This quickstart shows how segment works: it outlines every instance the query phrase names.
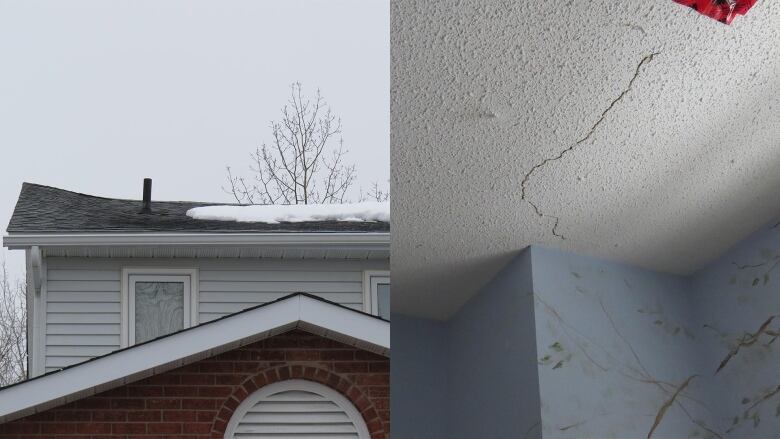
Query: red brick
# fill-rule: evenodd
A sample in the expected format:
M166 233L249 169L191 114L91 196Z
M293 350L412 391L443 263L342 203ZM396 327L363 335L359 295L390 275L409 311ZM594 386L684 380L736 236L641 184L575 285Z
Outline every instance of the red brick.
M197 420L196 412L192 411L167 411L163 413L163 421L167 421L190 422Z
M127 411L92 411L92 418L94 421L105 422L110 422L125 421L127 418Z
M371 374L359 375L355 377L356 384L361 385L389 385L389 376L385 373L383 374Z
M311 350L293 350L286 352L286 361L315 361L320 359L320 352Z
M146 433L146 423L117 423L112 425L112 433L117 434L142 434Z
M142 409L145 407L145 403L144 399L131 399L122 398L118 399L113 399L111 402L111 409Z
M0 439L222 439L227 424L235 409L249 395L266 384L288 379L306 379L329 385L350 399L367 422L373 439L389 438L389 359L300 331L287 333L127 385L0 426Z
M385 361L386 362L373 362L369 363L369 368L370 372L375 372L386 373L390 371L390 367L389 363Z
M163 396L163 386L131 386L128 390L128 396L135 397Z
M198 396L205 397L219 397L226 398L231 395L234 388L230 386L202 386L197 388L197 392Z
M178 373L168 373L157 375L147 378L143 380L138 383L140 385L170 385L181 384L180 379L181 369L175 371Z
M176 396L180 397L185 396L197 396L198 392L199 386L165 386L164 389L164 395L167 397L172 397Z
M321 352L320 356L322 360L327 361L353 361L355 356L354 350L327 350Z
M181 375L180 380L182 385L207 385L214 384L215 379L214 375L206 374L187 374L185 375Z
M181 406L183 409L196 410L202 410L213 409L217 408L217 400L213 399L198 398L196 399L183 399L181 402Z
M181 433L181 423L154 423L150 424L147 424L147 433L163 433L168 434L177 433Z
M182 433L189 434L207 434L211 432L211 422L207 423L188 423L183 425Z
M76 428L77 424L73 423L58 423L54 424L41 424L41 433L48 434L71 434L76 433Z
M199 368L199 372L206 373L217 372L226 373L233 372L233 362L202 362Z
M334 368L335 372L340 373L365 373L369 372L369 363L365 362L353 362L338 362L334 363Z
M218 412L214 411L196 411L197 417L197 421L200 422L212 422L215 418Z
M373 353L368 351L356 350L355 353L355 360L382 361L386 361L386 358L378 354Z
M105 398L96 397L92 397L81 400L77 402L77 407L80 409L107 409L111 408L111 399Z
M261 370L261 366L258 362L250 361L243 361L234 363L234 372L238 374L252 373Z
M157 422L161 420L162 416L160 410L146 410L144 411L132 411L127 413L127 422Z
M145 398L145 405L146 409L179 409L183 402L179 399L150 398Z
M29 423L19 422L17 423L10 423L3 426L4 428L3 432L11 434L35 434L40 432L40 425L37 423Z
M69 410L65 411L56 411L55 416L57 421L59 422L68 421L66 422L81 421L88 421L92 420L92 413L88 411Z
M79 423L76 429L78 433L85 434L104 434L111 433L111 424L107 423Z

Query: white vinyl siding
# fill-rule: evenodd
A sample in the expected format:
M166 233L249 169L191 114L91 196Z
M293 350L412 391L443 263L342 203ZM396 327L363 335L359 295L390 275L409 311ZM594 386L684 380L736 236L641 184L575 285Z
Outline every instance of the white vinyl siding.
M120 295L121 271L123 267L197 268L199 275L198 323L202 323L260 304L275 300L294 292L307 292L358 310L363 310L363 270L387 270L387 260L369 261L338 260L198 259L150 259L68 258L48 257L47 262L47 280L44 365L47 372L116 350L120 347L121 302Z
M46 372L84 361L96 356L104 355L118 348L120 340L120 270L68 269L59 269L55 263L48 266L47 279L45 338L45 368Z
M290 380L269 385L252 394L237 408L226 429L225 439L243 438L254 439L305 438L316 439L369 439L367 427L354 406L344 397L331 389L316 383L300 380Z
M277 271L235 270L231 271L217 270L200 270L200 284L199 321L204 322L262 303L273 301L295 292L309 292L331 301L359 310L363 310L362 283L362 271Z

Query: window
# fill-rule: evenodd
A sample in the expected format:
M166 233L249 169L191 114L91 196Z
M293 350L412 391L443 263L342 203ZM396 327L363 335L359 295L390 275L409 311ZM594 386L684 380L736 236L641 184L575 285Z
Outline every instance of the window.
M192 326L197 323L197 271L192 269L125 268L122 274L122 345L127 346L148 341Z
M372 314L377 315L389 321L390 317L390 275L389 271L366 271L364 274L364 310Z
M328 439L337 438L370 439L368 428L359 412L349 400L335 390L320 384L303 380L288 380L267 385L249 396L237 407L226 428L225 439L241 437L264 438L295 438Z

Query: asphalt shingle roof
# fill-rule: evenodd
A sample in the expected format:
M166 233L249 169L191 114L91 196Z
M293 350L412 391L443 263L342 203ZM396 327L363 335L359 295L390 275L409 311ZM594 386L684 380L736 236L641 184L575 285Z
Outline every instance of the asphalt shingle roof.
M31 183L24 183L7 229L8 234L23 233L133 232L222 232L229 233L252 232L385 232L389 231L389 222L358 222L326 221L272 224L260 223L242 223L227 221L195 220L186 216L186 211L190 208L213 205L226 205L226 203L214 203L175 201L152 201L152 214L141 214L142 201L99 197Z

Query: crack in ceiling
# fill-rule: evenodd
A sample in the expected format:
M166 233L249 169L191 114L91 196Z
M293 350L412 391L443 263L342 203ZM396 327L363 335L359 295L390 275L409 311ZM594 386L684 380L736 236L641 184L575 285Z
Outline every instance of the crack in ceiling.
M524 247L541 245L665 273L688 275L707 266L740 240L780 215L776 188L780 185L780 111L780 2L758 2L756 11L730 27L694 14L671 13L650 3L599 1L553 3L542 9L526 2L504 3L466 0L457 3L400 0L391 2L391 131L393 244L394 312L433 319L448 319Z
M607 115L632 89L634 83L639 76L644 65L652 61L661 52L654 52L644 56L637 66L634 73L627 86L608 106L597 120L583 137L554 157L550 158L546 158L532 167L524 176L521 182L521 199L530 205L540 218L552 218L554 222L551 233L560 239L565 240L565 236L557 232L557 228L560 222L560 218L556 216L544 213L536 204L527 198L527 189L530 178L536 171L549 163L562 159L567 154L575 149L580 145L590 139L596 130L602 123L605 119Z

